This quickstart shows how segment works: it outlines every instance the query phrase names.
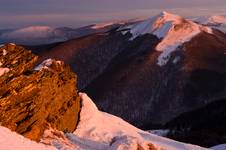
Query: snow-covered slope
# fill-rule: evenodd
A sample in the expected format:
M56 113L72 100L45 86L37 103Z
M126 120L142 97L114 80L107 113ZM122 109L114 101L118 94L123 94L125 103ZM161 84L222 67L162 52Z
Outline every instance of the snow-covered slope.
M28 139L24 138L23 136L19 135L18 134L13 132L6 128L0 126L0 149L3 150L36 150L53 150L56 148L49 146L39 143L37 143Z
M122 30L122 33L125 34L129 31L132 35L133 36L129 39L132 40L142 35L149 34L153 34L157 36L159 38L163 40L157 45L156 50L162 52L158 60L158 65L162 66L166 64L168 61L171 53L176 50L177 46L178 47L200 33L200 32L204 31L205 32L212 33L211 29L195 23L191 21L185 19L180 16L172 14L165 12L163 12L158 15L142 22L121 28L118 30ZM124 30L129 30L127 31Z
M226 144L220 144L222 145L218 145L211 148L211 149L216 150L226 150Z
M226 18L223 16L213 15L215 16L209 16L211 17L206 16L194 18L193 20L200 23L207 25L210 24L216 25L217 24L226 24Z
M144 149L148 149L151 145L157 149L176 150L185 150L194 149L205 150L203 148L196 146L185 144L157 136L141 130L133 126L121 119L115 116L99 111L98 109L91 99L84 93L80 93L80 97L82 98L82 109L80 115L81 120L80 121L77 128L74 133L77 137L85 139L88 141L92 141L92 143L98 143L103 145L97 148L104 149L138 149L138 147L142 147ZM90 147L92 149L96 147Z
M212 24L217 23L222 24L226 24L226 18L223 16L212 16L208 19L208 23L214 23Z
M141 130L133 126L121 119L115 116L99 111L98 109L91 99L84 93L80 93L82 100L82 108L80 116L80 121L77 128L74 133L69 133L65 134L61 132L52 129L46 130L46 131L40 143L33 142L3 127L0 127L0 140L1 150L27 150L32 148L33 150L40 149L53 150L51 149L80 150L130 150L145 149L158 150L162 149L167 150L206 150L198 146L191 145L178 142L172 140L157 136ZM45 144L49 146L45 146Z
M217 15L208 17L207 16L195 18L193 19L194 21L204 25L206 25L213 28L217 29L225 33L226 33L226 18L224 16L220 16Z
M93 29L99 29L104 28L110 26L114 24L113 22L108 22L110 23L102 23L96 24L91 27Z

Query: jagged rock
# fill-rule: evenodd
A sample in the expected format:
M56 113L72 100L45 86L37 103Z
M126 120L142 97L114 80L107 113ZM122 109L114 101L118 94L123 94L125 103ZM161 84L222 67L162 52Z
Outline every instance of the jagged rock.
M53 60L49 65L38 70L33 70L38 57L34 55L30 52L19 46L15 46L11 43L0 48L0 60L2 68L9 68L8 72L3 73L0 77L0 82L1 86L0 91L0 121L1 125L6 127L33 140L38 141L42 136L44 130L50 126L64 132L73 132L77 125L80 108L80 99L77 93L76 85L77 83L77 77L74 73L70 71L70 67L61 62Z

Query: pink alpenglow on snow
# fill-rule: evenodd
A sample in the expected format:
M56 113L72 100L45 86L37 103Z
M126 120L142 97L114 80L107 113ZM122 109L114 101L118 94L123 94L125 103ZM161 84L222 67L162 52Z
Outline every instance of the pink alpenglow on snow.
M90 142L86 143L88 148L92 149L93 148L104 149L102 150L109 149L115 150L118 149L137 149L137 145L140 145L143 149L148 149L149 144L153 144L157 149L176 150L206 150L198 146L191 145L178 142L165 138L157 136L141 130L131 125L122 119L107 113L99 111L98 109L91 99L84 93L80 93L80 97L82 98L82 108L80 116L81 119L79 123L77 128L74 133L75 136ZM97 143L96 145L93 143Z
M0 126L0 149L3 150L56 150L56 148L32 141L31 140L27 139L20 135L14 132L13 132L6 128Z
M211 28L197 24L191 21L185 19L180 16L172 14L165 12L163 12L156 16L141 22L127 26L124 27L118 30L130 29L127 31L122 31L123 34L129 32L133 35L132 36L129 40L133 40L141 35L150 34L156 35L159 39L162 39L160 43L156 46L156 50L161 52L160 56L158 58L158 62L156 63L160 66L162 66L166 65L170 57L172 52L174 52L177 48L178 47L184 43L191 40L194 36L198 35L199 33L203 31L212 34L212 32Z

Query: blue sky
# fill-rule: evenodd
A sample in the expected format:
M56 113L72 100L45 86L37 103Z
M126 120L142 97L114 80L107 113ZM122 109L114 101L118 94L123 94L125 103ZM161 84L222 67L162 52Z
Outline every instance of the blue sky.
M147 17L152 16L164 10L181 15L186 16L192 16L213 15L217 14L222 15L226 15L226 0L2 0L0 7L0 28L8 28L23 27L33 25L63 26L76 27L93 23L100 22L115 20L130 19L140 17Z

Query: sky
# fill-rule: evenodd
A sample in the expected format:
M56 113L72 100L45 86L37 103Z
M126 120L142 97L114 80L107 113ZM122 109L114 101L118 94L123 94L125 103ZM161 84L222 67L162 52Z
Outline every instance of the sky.
M144 18L150 17L159 13L162 11L167 11L188 17L189 16L197 16L220 15L226 15L226 0L1 0L0 11L0 29L10 28L27 27L25 26L41 25L59 27L65 26L72 27L77 27L90 24L104 22L123 20L127 19Z

